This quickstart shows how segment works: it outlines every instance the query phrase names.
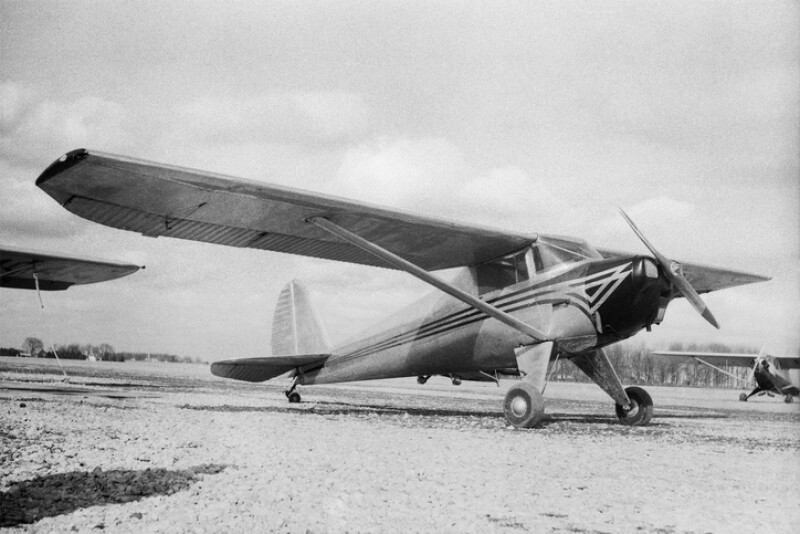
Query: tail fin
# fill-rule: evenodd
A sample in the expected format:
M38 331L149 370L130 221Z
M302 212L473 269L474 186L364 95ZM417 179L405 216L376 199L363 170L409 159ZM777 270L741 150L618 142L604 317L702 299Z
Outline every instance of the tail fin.
M272 332L272 355L281 356L329 353L329 343L327 334L311 302L308 291L300 281L293 280L284 287L279 296L273 317Z

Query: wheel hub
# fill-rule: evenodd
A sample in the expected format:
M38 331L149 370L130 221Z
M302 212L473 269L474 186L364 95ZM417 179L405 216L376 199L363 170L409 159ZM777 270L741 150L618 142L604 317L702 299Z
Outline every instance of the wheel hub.
M518 417L521 417L527 413L528 409L528 403L524 397L518 396L511 402L510 408L513 414Z

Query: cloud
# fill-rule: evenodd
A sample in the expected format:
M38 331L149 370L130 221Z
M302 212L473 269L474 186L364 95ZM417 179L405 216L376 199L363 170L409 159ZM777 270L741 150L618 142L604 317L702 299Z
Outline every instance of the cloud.
M74 148L88 146L106 150L123 149L133 141L128 131L130 118L121 104L93 96L84 96L71 101L52 100L42 96L41 92L12 82L5 82L0 88L0 97L2 101L2 121L0 125L0 157L19 163L39 162L43 156L53 157Z
M395 139L382 138L350 149L344 156L335 180L328 184L327 190L338 195L436 217L509 228L535 231L535 220L545 220L566 205L543 181L535 180L520 168L509 166L481 170L470 165L462 151L454 144L443 138Z
M3 243L23 245L32 241L44 239L55 240L72 238L82 232L82 221L63 209L49 197L35 187L35 179L41 170L25 166L19 167L0 159L0 186L3 192L0 196L0 226Z
M369 108L360 95L342 91L304 91L292 92L274 91L263 95L236 99L205 96L194 98L178 110L176 124L188 138L203 142L252 142L312 144L341 143L363 135L369 126Z

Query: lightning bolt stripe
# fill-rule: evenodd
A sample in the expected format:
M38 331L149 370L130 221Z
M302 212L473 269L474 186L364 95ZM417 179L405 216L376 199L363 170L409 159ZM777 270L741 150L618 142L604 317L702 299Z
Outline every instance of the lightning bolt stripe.
M591 316L610 296L632 271L632 264L627 263L587 276L553 284L552 280L543 282L527 288L487 300L490 303L505 312L510 313L534 306L550 304L566 304L574 306L591 320ZM385 350L445 333L485 320L487 316L478 310L466 308L424 324L417 328L412 328L335 359L329 359L324 367L332 367Z

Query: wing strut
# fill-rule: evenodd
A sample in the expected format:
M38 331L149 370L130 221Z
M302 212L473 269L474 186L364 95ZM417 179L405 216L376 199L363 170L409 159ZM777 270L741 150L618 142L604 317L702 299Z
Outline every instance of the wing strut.
M359 236L323 217L310 217L307 221L368 252L382 259L393 266L414 276L476 309L533 338L538 342L552 341L544 333L470 294L465 292L429 273L420 267L373 243Z
M40 303L42 310L44 307L43 302L41 294L38 274L34 262L33 267L33 276L35 284L35 287Z
M721 368L703 360L701 358L694 356L693 359L700 363L709 367L723 374L733 378L738 382L744 381L745 379L727 371ZM755 365L754 363L753 367L754 369ZM746 381L749 382L750 380Z

